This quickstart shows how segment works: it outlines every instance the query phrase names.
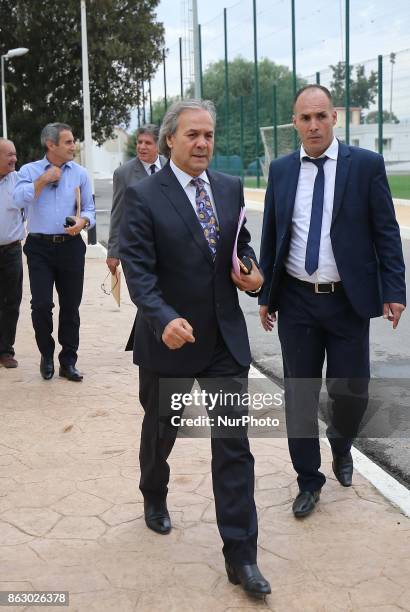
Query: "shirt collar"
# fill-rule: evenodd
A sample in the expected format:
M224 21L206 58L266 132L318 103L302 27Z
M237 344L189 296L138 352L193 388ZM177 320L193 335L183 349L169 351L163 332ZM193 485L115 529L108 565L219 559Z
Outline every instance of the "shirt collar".
M45 155L43 159L44 160L40 160L44 162L44 168L47 169L51 167L52 165ZM63 169L66 167L67 167L71 168L73 163L72 161L68 161L66 162L59 168Z
M171 159L170 162L170 166L176 177L179 182L184 190L188 187L190 183L193 178L201 178L206 184L211 185L206 171L203 171L198 177L194 177L188 174L179 168Z
M0 183L7 182L14 176L17 176L17 171L12 171L1 177L0 178Z
M154 164L158 169L161 169L161 165L159 156L158 155L156 159L154 162L148 163L142 160L139 160L142 164L147 172L150 171L150 167Z
M334 137L331 143L325 152L320 156L319 157L326 157L334 160L337 161L338 157L339 142L338 141L336 137ZM302 161L304 156L305 157L310 157L306 152L303 146L304 145L301 145L300 150L300 160Z

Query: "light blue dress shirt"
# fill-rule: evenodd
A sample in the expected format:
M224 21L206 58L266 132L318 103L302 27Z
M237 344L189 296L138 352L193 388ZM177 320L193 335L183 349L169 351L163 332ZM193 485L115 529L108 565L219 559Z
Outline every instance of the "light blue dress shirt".
M20 208L25 208L27 217L27 228L29 233L58 234L65 234L64 224L66 216L72 216L77 214L76 187L80 187L81 199L81 217L88 217L92 228L95 224L95 206L92 194L91 182L85 168L72 161L67 162L61 167L62 173L58 184L49 184L44 187L39 196L35 198L35 188L34 183L51 165L46 157L41 160L23 165L18 174L18 180L14 192L14 206Z
M25 236L25 231L22 213L20 209L15 208L13 201L13 193L17 180L17 172L14 171L9 173L0 179L0 245L5 245L10 244L18 240L23 240Z

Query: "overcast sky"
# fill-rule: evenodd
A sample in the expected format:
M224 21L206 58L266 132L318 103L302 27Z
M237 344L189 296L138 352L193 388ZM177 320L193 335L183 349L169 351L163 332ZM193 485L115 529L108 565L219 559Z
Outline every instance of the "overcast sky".
M350 64L375 59L366 64L366 70L377 69L377 54L385 55L410 48L410 0L352 0L350 12ZM296 0L296 29L297 73L302 76L314 75L316 71L322 71L322 82L326 84L328 66L344 59L345 45L344 22L345 0ZM291 67L291 0L257 0L257 35L259 59L266 57L277 63ZM188 0L161 0L157 10L157 18L164 23L168 53L166 61L167 75L167 91L169 95L178 95L180 90L179 51L179 36L184 40L184 81L189 81L188 25L187 14ZM253 25L252 0L226 0L228 32L228 56L231 60L239 55L248 59L253 59ZM198 0L198 20L201 25L203 69L211 62L224 58L223 11L224 3L219 0ZM394 68L393 110L401 116L410 116L410 51L398 54ZM385 107L389 105L391 65L387 57L384 62L384 90ZM152 93L154 99L164 96L162 65L152 83Z

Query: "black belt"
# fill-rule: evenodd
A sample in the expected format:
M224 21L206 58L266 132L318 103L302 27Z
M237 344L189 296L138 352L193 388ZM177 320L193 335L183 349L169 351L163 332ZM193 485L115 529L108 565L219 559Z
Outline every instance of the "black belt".
M18 245L20 244L20 240L19 240L14 241L14 242L2 245L0 245L0 249L2 250L6 250L13 247Z
M53 242L54 243L61 243L70 240L74 238L78 238L79 234L74 236L67 234L56 234L56 235L37 233L29 233L30 238L31 237L38 238Z
M341 281L325 283L313 283L308 281L304 281L296 278L286 273L285 277L292 282L298 285L302 286L311 292L317 294L327 294L338 293L343 291L343 286Z

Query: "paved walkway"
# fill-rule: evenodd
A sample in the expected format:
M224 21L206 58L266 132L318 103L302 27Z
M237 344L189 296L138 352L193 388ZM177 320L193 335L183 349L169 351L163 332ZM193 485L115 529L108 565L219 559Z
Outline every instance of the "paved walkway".
M252 439L257 475L256 499L260 520L259 564L272 586L272 594L264 601L249 600L239 587L229 585L224 571L220 539L216 528L210 476L209 440L179 439L172 455L169 503L174 529L169 536L157 535L144 526L142 500L138 488L138 442L142 414L137 399L137 368L130 363L130 354L123 351L135 310L125 292L120 310L99 288L107 272L103 260L87 260L85 291L81 312L81 341L79 367L86 377L81 385L57 378L43 382L38 371L39 359L30 322L27 274L16 348L20 366L17 370L0 370L0 590L69 590L71 611L86 612L249 612L253 610L272 610L279 612L390 612L410 609L410 522L356 473L353 488L342 489L332 476L329 450L323 445L323 468L328 478L317 511L305 521L295 521L290 509L297 486L284 439ZM33 607L12 609L38 610Z

